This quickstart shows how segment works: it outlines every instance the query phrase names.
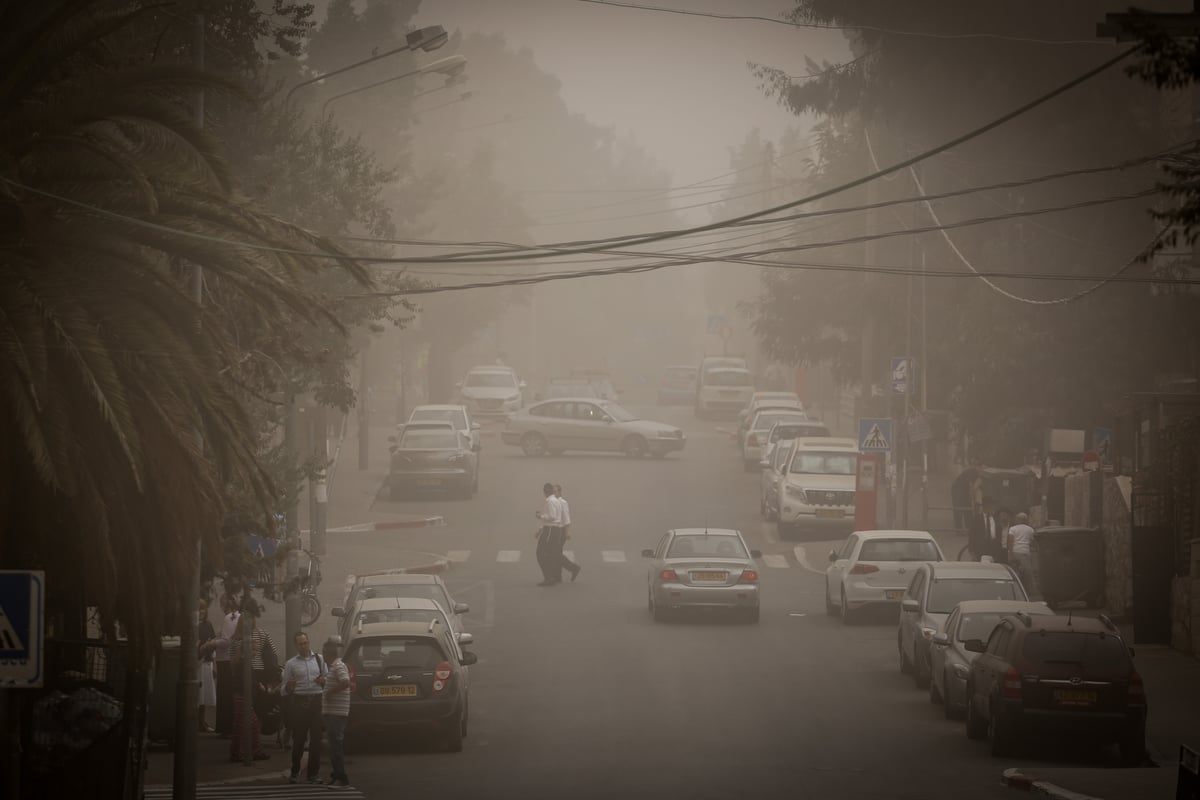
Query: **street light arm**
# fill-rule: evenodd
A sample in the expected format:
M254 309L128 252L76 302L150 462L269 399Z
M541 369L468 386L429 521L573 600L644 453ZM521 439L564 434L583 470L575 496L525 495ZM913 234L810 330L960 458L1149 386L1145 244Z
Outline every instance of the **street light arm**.
M423 73L423 69L418 69L407 73L378 81L368 85L356 88L328 98L322 105L322 116L325 115L330 104L339 99L371 89L392 82Z
M442 26L431 26L408 33L405 45L301 82L292 87L288 92L285 98L285 105L289 103L297 90L330 77L336 76L402 52L418 49L428 52L444 45L448 39L448 35Z
M339 99L344 97L369 90L385 84L422 74L439 73L450 75L452 78L461 74L466 65L466 58L460 55L454 55L430 63L404 74L385 79L332 96L322 104L322 116L324 116L330 104Z

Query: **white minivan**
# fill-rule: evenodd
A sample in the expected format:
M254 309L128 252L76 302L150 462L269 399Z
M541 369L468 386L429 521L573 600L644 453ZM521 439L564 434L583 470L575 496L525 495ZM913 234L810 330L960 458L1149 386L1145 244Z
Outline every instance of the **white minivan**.
M696 402L696 416L701 419L718 415L734 417L737 411L745 407L754 392L753 379L748 369L737 367L712 367L701 373Z

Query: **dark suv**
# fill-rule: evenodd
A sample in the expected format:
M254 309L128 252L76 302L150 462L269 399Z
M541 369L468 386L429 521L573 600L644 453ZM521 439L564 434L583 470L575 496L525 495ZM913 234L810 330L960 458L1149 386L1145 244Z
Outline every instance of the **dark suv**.
M1145 724L1147 707L1142 679L1133 667L1132 655L1112 621L1103 615L1098 618L1018 614L1001 619L986 642L976 639L964 643L965 649L982 654L971 666L966 688L966 734L973 739L989 738L993 755L1006 755L1025 734L1044 731L1069 734L1107 744L1117 742L1124 764L1139 765L1144 758Z

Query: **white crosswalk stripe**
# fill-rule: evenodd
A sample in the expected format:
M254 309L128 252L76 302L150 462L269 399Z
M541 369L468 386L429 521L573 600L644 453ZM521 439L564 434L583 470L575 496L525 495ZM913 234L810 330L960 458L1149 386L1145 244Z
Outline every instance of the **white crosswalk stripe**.
M603 561L611 563L622 563L627 560L623 551L615 551L607 550L602 552Z
M471 554L471 550L451 550L446 553L447 558L454 563L465 563L469 558Z
M772 568L788 568L789 566L786 556L777 554L765 554L762 559L765 565Z
M497 555L497 561L500 562L510 563L519 562L521 555L521 551L517 550L500 550Z

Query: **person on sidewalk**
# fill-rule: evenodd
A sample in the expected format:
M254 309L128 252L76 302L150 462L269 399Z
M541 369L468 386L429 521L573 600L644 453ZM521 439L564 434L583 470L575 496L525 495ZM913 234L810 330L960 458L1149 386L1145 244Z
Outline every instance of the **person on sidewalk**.
M216 711L215 724L216 732L223 738L229 737L232 729L233 703L233 677L230 660L229 647L238 625L239 615L236 600L227 591L221 595L220 602L223 613L214 654L214 660L216 668Z
M566 541L570 535L571 516L568 503L562 494L562 488L561 484L555 484L555 497L559 503L562 525L561 534L558 538L558 545L557 550L561 564L561 568L571 573L571 581L574 582L581 570L581 566L567 558L563 552ZM561 577L561 571L557 573Z
M198 675L200 686L198 705L198 727L201 732L213 732L214 728L207 724L206 707L215 707L217 703L214 664L214 652L217 646L216 632L212 623L208 618L208 600L201 596L198 607L198 639L197 643Z
M1017 571L1028 592L1032 595L1036 590L1037 581L1035 573L1035 566L1032 550L1035 535L1035 531L1028 523L1028 513L1021 512L1016 515L1016 523L1008 529L1008 543L1009 562Z
M307 739L309 752L307 767L307 781L311 784L319 784L322 713L322 696L326 678L326 666L321 656L312 652L307 634L301 630L293 636L298 655L288 660L285 666L280 691L285 697L288 725L292 731L292 762L289 782L298 784L301 763Z
M323 646L324 659L328 666L328 676L324 689L322 704L324 721L328 739L331 774L329 785L333 788L344 788L350 786L344 763L344 738L350 710L351 694L351 682L348 668L340 656L340 646L337 640L330 639Z
M543 580L537 586L551 586L561 583L562 567L561 560L561 548L557 549L562 527L561 507L555 495L553 483L546 482L543 488L545 501L542 510L535 512L537 518L542 521L542 526L536 535L537 541L536 556L543 575Z
M968 537L970 551L973 560L982 560L982 556L992 556L995 551L996 533L996 523L994 511L994 501L989 497L983 497L981 510L974 514L969 528Z
M232 678L233 698L232 731L230 739L230 762L244 761L245 749L249 749L252 760L267 760L270 756L261 747L261 732L260 721L255 708L256 693L263 690L264 661L277 662L273 644L266 631L256 625L256 613L246 611L239 616L238 625L230 644L230 661ZM243 741L246 720L245 715L249 715L250 742ZM250 686L245 683L245 658L250 660Z

